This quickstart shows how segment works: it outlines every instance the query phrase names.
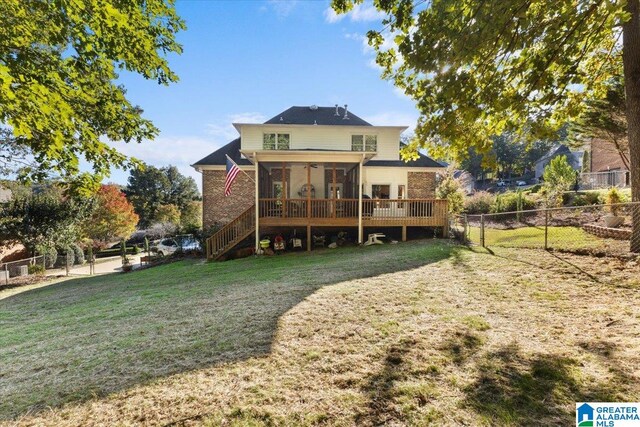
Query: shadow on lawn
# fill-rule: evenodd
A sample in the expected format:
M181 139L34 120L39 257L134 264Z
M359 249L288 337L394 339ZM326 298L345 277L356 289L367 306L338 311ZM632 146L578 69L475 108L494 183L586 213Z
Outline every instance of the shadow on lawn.
M479 377L470 385L464 389L466 396L465 404L472 408L492 425L569 425L575 421L575 402L588 401L615 401L620 398L627 382L632 380L624 373L618 370L607 383L590 383L580 380L581 376L579 362L573 359L551 354L535 354L525 357L516 346L508 346L497 351L490 352L477 362Z
M320 251L316 254L300 254L258 259L250 258L222 263L197 264L192 262L175 263L124 275L110 275L72 280L22 293L0 301L0 387L3 397L0 403L0 419L7 419L72 402L80 402L178 373L268 354L281 316L321 287L344 281L412 269L451 257L463 248L444 241L423 241L377 247Z

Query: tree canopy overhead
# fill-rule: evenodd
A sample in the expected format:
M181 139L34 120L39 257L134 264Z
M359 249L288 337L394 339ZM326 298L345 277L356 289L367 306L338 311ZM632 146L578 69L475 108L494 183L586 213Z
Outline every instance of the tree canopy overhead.
M598 74L602 60L613 47L620 31L615 28L626 15L619 2L579 0L439 0L428 1L378 0L373 3L388 15L382 30L373 30L368 33L369 42L377 51L377 62L383 69L383 75L415 100L421 115L416 128L416 138L406 151L409 156L420 144L427 145L434 156L442 153L464 155L471 146L484 153L491 148L491 137L507 131L524 131L537 137L548 136L548 131L559 128L569 115L577 113L584 90L596 90L599 82L607 76ZM334 0L333 5L337 12L345 12L362 0Z
M40 0L2 0L0 4L0 123L12 129L16 143L28 149L38 163L25 171L28 176L41 177L44 172L53 170L66 179L80 181L80 188L99 183L112 167L129 167L133 161L99 138L107 138L112 141L137 142L156 137L158 130L150 121L141 116L142 110L127 99L125 88L117 84L118 72L122 70L135 73L164 85L178 80L169 67L166 56L172 52L179 53L183 50L175 39L175 33L185 28L183 21L176 14L172 0L137 0L133 1L101 0L54 1ZM79 173L79 163L83 159L92 164L94 175Z
M425 145L434 156L465 157L471 146L481 153L491 150L491 136L509 131L538 138L561 126L568 118L578 116L584 107L584 99L603 93L617 61L622 60L625 92L633 201L640 201L640 0L373 0L374 6L387 15L382 29L368 31L369 44L376 50L376 62L383 68L383 77L389 79L415 101L420 114L415 132L417 138L402 151L406 158L415 157L417 148ZM632 250L640 253L640 209L633 216ZM335 12L345 13L364 0L332 0Z

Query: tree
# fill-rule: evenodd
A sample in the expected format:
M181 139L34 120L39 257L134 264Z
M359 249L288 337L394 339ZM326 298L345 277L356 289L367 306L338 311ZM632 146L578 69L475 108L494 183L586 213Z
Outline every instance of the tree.
M416 126L416 139L402 151L405 157L415 157L415 149L426 146L433 155L445 152L461 157L473 146L480 152L489 152L491 137L510 130L531 138L544 137L572 117L576 117L584 107L583 99L591 94L601 93L609 76L603 62L616 57L614 53L621 37L633 200L640 201L640 0L616 1L574 0L438 0L417 3L407 0L377 0L374 5L387 15L383 30L369 31L367 40L376 51L376 61L383 69L382 76L390 80L416 102L421 115ZM633 219L632 251L640 251L640 210ZM339 13L345 13L362 0L333 0L333 8Z
M162 223L168 223L176 225L180 224L181 214L179 209L176 205L170 204L159 206L156 216L156 221Z
M158 209L164 202L165 189L169 186L166 176L159 169L152 166L145 166L145 167L132 170L128 179L128 183L124 193L133 205L136 213L139 217L140 227L147 227L155 221Z
M117 185L111 184L107 185L102 185L95 197L96 201L96 206L91 217L84 223L84 229L87 237L101 244L106 244L118 239L124 239L133 233L138 222L138 216L134 211L133 207L124 194Z
M143 168L131 170L125 193L133 205L136 213L140 216L140 227L147 227L158 220L158 211L161 205L175 205L180 212L187 207L189 202L200 197L195 181L190 177L186 177L180 174L176 167L170 166L161 169L146 164Z
M628 151L629 152L627 128L626 111L623 76L618 72L605 82L605 93L600 97L585 100L585 108L572 124L571 129L573 135L574 145L583 144L585 138L597 138L611 143L620 157L622 162L626 168L630 168Z
M567 160L566 156L563 155L554 157L545 168L543 173L544 185L547 190L548 198L548 204L555 206L561 204L562 200L562 194L570 189L576 182L577 176L576 172Z
M175 39L175 33L185 28L183 21L176 15L172 0L151 0L131 2L114 0L84 0L80 1L0 1L0 122L10 127L18 147L26 149L34 156L37 166L27 172L29 176L38 177L53 170L74 183L76 189L96 188L103 177L108 175L111 167L127 167L136 163L99 138L104 137L117 142L141 142L155 137L159 130L148 120L141 117L142 110L127 99L125 87L116 84L118 69L133 72L164 85L177 81L177 77L170 69L165 56L173 52L180 53L182 49ZM79 162L82 158L90 163L95 174L80 174Z
M183 229L188 230L201 229L203 224L202 215L202 202L194 200L188 203L187 205L182 211L180 219L180 224Z
M172 204L177 206L181 212L188 207L189 203L201 197L195 181L193 178L182 175L175 166L170 166L161 168L161 170L166 176L168 183L167 193L165 196L165 202L168 204Z
M449 167L441 177L436 190L436 197L440 199L446 199L448 203L448 211L455 214L462 212L464 208L464 198L465 196L460 187L460 183L453 177L454 168Z
M33 252L39 247L47 248L66 247L78 241L81 235L81 224L92 212L94 206L92 199L61 197L57 191L47 191L40 193L34 193L13 199L0 208L0 240L18 242L24 245L29 251Z

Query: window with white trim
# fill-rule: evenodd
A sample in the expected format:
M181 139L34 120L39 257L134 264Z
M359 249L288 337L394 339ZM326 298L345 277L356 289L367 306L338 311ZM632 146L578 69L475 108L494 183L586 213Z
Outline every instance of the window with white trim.
M358 151L377 152L377 135L352 135L351 148L352 151Z
M263 133L263 150L288 150L290 147L290 134L286 133Z

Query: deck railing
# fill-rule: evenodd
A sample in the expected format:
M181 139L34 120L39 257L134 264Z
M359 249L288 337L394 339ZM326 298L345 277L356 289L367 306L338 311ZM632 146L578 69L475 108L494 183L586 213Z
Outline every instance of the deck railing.
M319 219L342 218L358 218L358 199L297 199L265 198L259 200L259 210L261 218L304 218ZM446 221L447 207L446 200L436 199L363 199L362 204L363 219L380 220L397 220L415 218L441 218Z

